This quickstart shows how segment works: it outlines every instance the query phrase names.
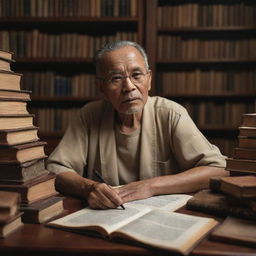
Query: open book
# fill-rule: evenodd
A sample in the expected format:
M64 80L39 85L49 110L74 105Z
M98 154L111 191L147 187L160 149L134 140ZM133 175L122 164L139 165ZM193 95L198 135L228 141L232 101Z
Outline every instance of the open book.
M129 241L138 242L141 244L181 253L186 255L190 252L200 239L204 237L217 223L214 219L194 216L171 212L185 204L190 197L189 195L167 195L154 197L144 200L140 200L125 204L125 211L120 208L105 210L95 210L88 208L83 209L47 224L49 226L82 233L96 233L111 239L116 238Z

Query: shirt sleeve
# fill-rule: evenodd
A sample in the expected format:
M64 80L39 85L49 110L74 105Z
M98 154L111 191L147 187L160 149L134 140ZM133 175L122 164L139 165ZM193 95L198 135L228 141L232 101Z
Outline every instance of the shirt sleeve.
M199 166L211 166L223 168L226 166L226 157L222 155L219 149L214 145L209 142L206 138L199 130L194 123L185 109L182 106L180 112L171 114L169 122L172 136L171 137L171 146L178 162L181 168L184 170Z
M57 174L62 172L71 171L76 172L81 175L83 175L84 167L86 163L88 148L88 127L85 120L82 117L82 112L80 109L78 112L72 119L63 138L62 139L59 144L49 157L46 163L48 170L52 172Z

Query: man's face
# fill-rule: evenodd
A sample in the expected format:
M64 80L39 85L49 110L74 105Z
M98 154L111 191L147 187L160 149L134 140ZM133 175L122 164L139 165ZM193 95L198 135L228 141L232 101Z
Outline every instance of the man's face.
M117 50L105 53L101 61L97 77L103 78L97 80L97 84L107 100L108 100L119 113L124 114L133 114L139 112L141 112L148 98L148 92L151 87L151 72L147 71L143 57L137 49L131 46L127 46Z

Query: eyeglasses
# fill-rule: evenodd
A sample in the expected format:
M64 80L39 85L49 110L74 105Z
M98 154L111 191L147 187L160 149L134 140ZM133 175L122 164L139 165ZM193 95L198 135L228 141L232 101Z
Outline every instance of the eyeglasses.
M151 71L149 71L145 73L138 71L136 71L131 74L127 76L120 74L115 74L113 75L109 78L105 79L106 78L101 78L97 77L97 79L100 79L104 81L110 85L112 86L119 87L123 84L124 79L129 78L131 82L135 85L141 85L145 80L146 75L150 72Z

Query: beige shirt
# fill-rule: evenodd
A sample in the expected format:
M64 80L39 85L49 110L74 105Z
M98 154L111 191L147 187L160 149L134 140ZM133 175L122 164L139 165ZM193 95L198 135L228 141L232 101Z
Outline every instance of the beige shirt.
M181 172L194 167L208 165L208 166L225 167L226 163L225 158L220 152L218 148L210 143L202 134L195 125L185 109L180 105L172 101L159 97L149 97L147 102L144 107L141 128L140 138L138 178L144 179L162 175L173 174ZM115 131L115 112L112 106L108 102L102 101L97 101L85 105L74 118L71 122L61 142L50 156L47 162L47 169L56 173L67 171L74 171L87 178L94 179L93 170L96 169L101 173L106 182L112 185L120 185L118 167Z

